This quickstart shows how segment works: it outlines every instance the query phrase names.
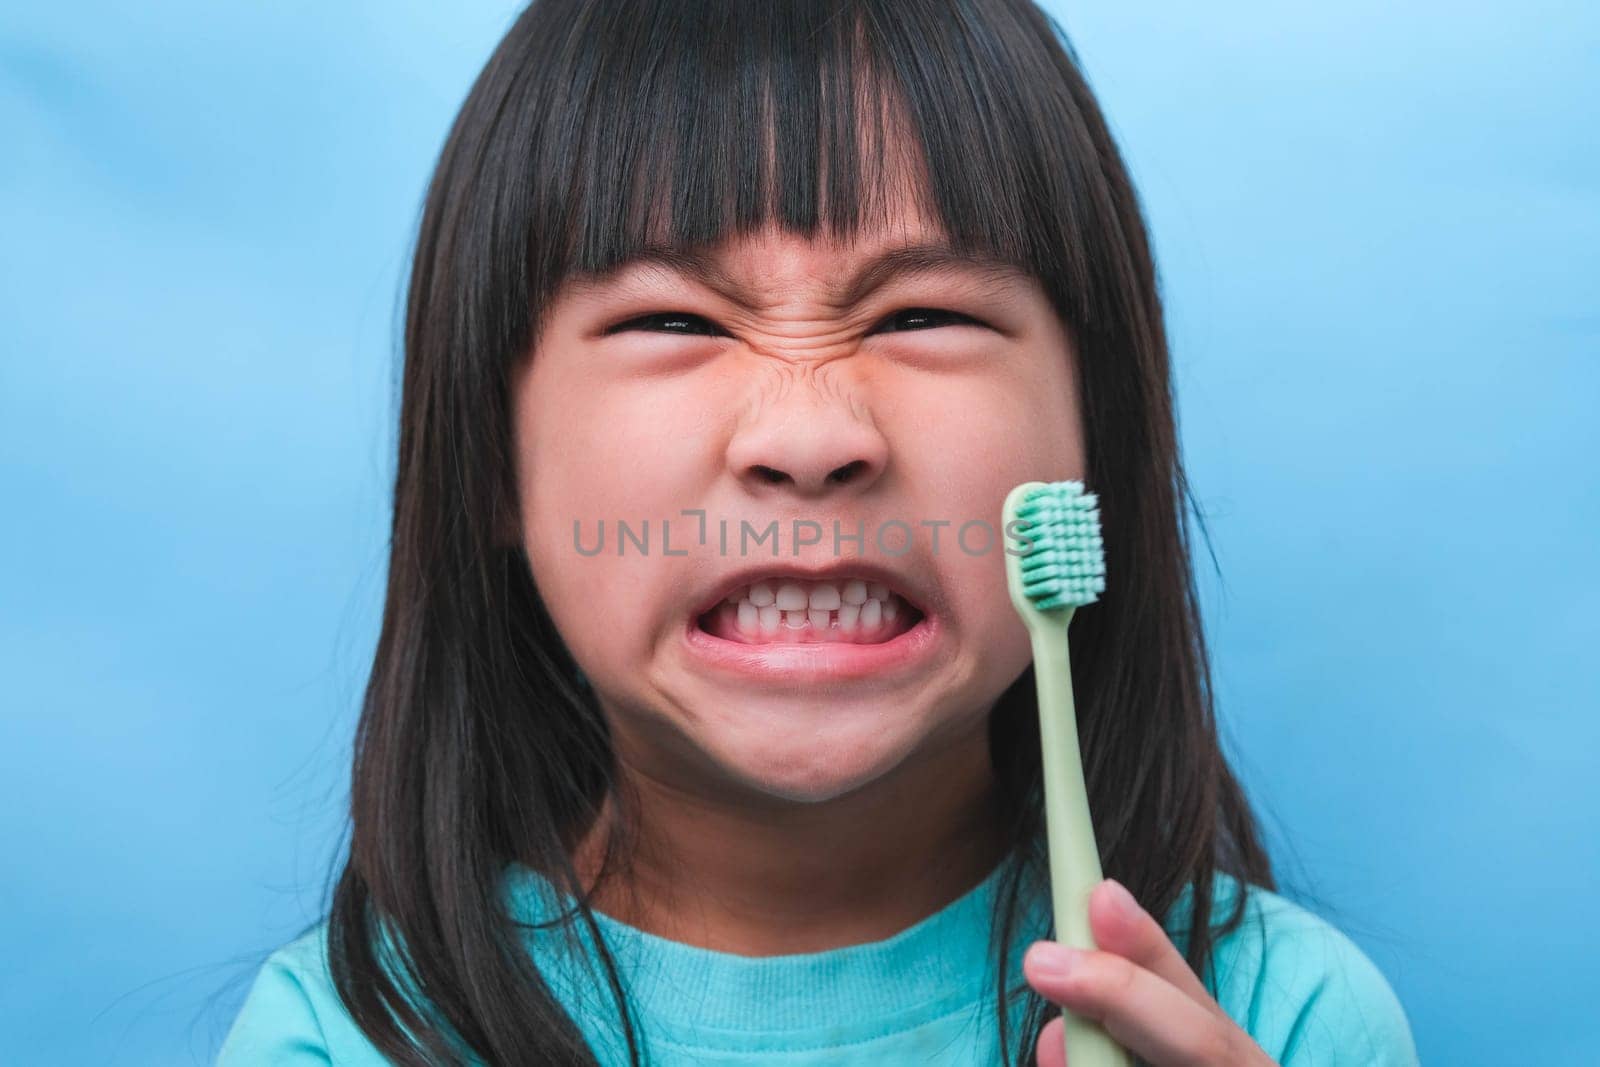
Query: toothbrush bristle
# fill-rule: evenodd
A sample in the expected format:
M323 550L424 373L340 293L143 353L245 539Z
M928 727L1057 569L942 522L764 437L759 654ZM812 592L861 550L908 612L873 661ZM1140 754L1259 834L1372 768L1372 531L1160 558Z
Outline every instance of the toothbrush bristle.
M1105 588L1105 566L1097 494L1086 492L1081 481L1045 483L1029 492L1017 506L1016 517L1024 523L1017 535L1033 542L1019 558L1023 592L1039 610L1082 606L1096 601Z

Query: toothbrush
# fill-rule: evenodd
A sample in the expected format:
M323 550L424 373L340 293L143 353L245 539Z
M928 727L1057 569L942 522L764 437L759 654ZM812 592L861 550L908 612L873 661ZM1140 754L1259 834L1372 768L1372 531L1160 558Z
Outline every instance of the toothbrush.
M1039 713L1048 855L1055 930L1058 941L1075 948L1096 949L1088 918L1089 895L1103 877L1090 814L1080 752L1069 661L1068 628L1074 609L1095 601L1104 589L1104 553L1096 494L1086 492L1081 481L1034 482L1018 485L1007 494L1002 508L1002 533L1025 542L1020 550L1006 549L1007 583L1012 602L1030 632ZM1063 1010L1066 1060L1070 1067L1130 1067L1130 1057L1097 1022Z

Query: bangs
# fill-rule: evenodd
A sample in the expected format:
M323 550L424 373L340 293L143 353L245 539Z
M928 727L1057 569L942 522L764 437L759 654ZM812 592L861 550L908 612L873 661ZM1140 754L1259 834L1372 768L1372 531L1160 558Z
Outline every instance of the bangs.
M597 279L638 258L667 258L773 225L806 238L848 242L864 229L897 227L913 211L942 244L958 254L1044 279L1069 322L1085 319L1094 286L1084 265L1087 237L1070 206L1090 184L1079 172L1095 162L1069 145L1083 121L1046 43L1055 25L1028 0L988 7L982 20L964 0L695 0L678 3L622 1L572 6L566 39L554 52L566 65L561 117L546 116L531 176L536 185L564 176L536 193L542 236L529 235L552 289L568 278Z

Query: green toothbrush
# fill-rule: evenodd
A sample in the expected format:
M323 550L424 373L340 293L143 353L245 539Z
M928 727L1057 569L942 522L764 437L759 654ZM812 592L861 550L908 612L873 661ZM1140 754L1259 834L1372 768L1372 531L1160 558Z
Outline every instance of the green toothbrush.
M1075 608L1094 602L1104 590L1104 556L1097 497L1077 481L1034 482L1018 485L1006 496L1002 511L1002 534L1023 541L1022 549L1006 549L1007 582L1012 602L1030 632L1040 721L1047 843L1056 939L1074 948L1096 949L1089 924L1088 903L1091 891L1103 877L1089 809L1078 738L1068 647L1068 627ZM1130 1067L1129 1056L1098 1023L1064 1010L1066 1058L1070 1067Z

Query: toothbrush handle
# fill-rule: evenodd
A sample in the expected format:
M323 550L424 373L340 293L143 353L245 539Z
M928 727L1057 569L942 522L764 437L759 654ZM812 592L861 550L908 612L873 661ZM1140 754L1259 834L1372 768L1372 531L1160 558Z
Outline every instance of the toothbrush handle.
M1077 729L1067 636L1072 610L1049 613L1032 635L1043 770L1046 828L1052 900L1057 941L1075 948L1096 949L1088 918L1089 894L1103 877L1088 804ZM1068 1067L1131 1067L1129 1056L1098 1023L1063 1009L1066 1055Z

